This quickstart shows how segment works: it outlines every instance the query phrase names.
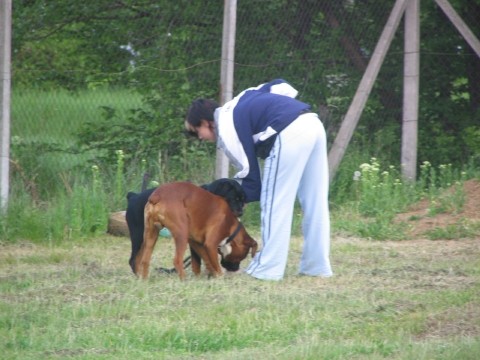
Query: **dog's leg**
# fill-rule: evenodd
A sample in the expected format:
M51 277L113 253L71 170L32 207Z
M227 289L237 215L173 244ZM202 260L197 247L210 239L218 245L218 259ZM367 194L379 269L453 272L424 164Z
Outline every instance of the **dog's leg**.
M212 266L209 255L208 254L205 247L201 244L196 242L191 241L191 245L195 251L198 255L199 259L203 260L204 263L208 274L210 275L214 275L215 271L215 270ZM194 271L193 262L192 260L192 270L196 275L200 274L200 265L198 267L198 273ZM200 261L199 261L199 265L202 262ZM193 255L192 258L193 260Z
M204 252L205 250L205 255L204 259L206 264L206 266L210 273L210 275L216 277L222 275L223 273L219 263L218 256L218 250L217 246L213 246L207 241L203 244Z
M150 261L154 247L158 238L159 232L160 229L154 223L147 220L146 218L144 233L144 240L135 262L136 274L141 276L144 280L148 278Z
M216 276L223 273L220 269L219 271L215 269L214 265L211 264L215 261L219 262L218 261L218 254L216 253L212 256L214 256L214 260L212 261L208 252L204 245L200 245L200 246L202 250L202 258L204 261L207 272L210 276Z
M143 226L143 222L141 226L141 227L136 228L132 227L130 231L131 243L131 256L129 260L129 263L131 268L134 273L136 273L136 264L135 266L136 261L135 261L140 250L143 242L143 235L144 231Z
M144 251L144 247L143 244L145 243L142 243L142 245L136 256L134 261L133 262L134 267L133 271L135 275L140 276L140 274L143 268L141 267L143 266L142 263L141 263Z
M191 260L192 272L196 275L200 275L201 271L201 257L197 248L197 244L193 241L189 240L190 251L191 255Z
M185 270L183 264L183 259L188 243L188 239L185 237L176 237L174 236L176 248L175 253L174 262L174 266L181 280L183 280L184 279L186 275Z
M187 222L186 218L185 220L178 223L182 225L176 226L169 229L171 231L175 244L175 254L173 263L176 271L182 281L185 278L186 274L185 272L183 260L187 247L189 243L188 233L188 229L183 225Z

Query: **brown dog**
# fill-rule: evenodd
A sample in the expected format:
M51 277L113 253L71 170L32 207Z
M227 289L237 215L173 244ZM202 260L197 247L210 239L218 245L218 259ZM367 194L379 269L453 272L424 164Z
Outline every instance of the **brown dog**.
M183 267L183 256L189 244L204 262L208 272L213 276L221 275L222 271L219 262L218 255L222 255L222 261L238 266L241 261L245 259L251 248L251 255L254 256L257 249L257 242L249 236L245 229L234 215L225 199L188 182L175 182L159 186L150 196L144 210L145 219L144 240L140 250L135 259L135 273L145 279L148 275L151 256L161 228L166 227L170 230L175 242L174 266L181 279L185 279L185 271ZM192 257L192 270L197 276L200 272L200 262Z

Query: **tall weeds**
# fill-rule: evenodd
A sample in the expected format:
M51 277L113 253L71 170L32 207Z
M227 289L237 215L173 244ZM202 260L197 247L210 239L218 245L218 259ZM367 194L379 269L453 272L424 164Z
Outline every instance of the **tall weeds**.
M392 165L382 166L377 158L373 158L367 163L362 163L352 175L351 186L352 198L337 208L334 225L340 230L363 237L375 239L406 239L404 224L393 221L396 214L406 210L409 205L421 199L428 199L430 205L428 213L432 216L440 212L458 212L462 210L465 200L465 196L462 184L466 179L466 172L454 170L451 164L441 165L436 168L426 161L420 166L420 173L418 182L403 181L400 171Z
M101 169L95 165L88 170L84 170L85 175L63 176L64 189L56 193L48 202L32 199L31 195L23 190L23 183L14 183L13 193L7 213L0 220L0 233L4 241L15 241L26 239L31 241L52 243L82 239L98 235L106 231L109 213L127 208L125 195L129 191L138 191L140 176L147 166L144 160L140 162L137 169L129 169L136 174L134 182L126 178L123 159L125 155L122 151L117 151L117 164L111 169ZM383 166L375 157L368 162L360 164L350 177L350 200L339 205L335 197L331 198L332 231L339 231L362 237L376 239L406 239L404 224L393 221L396 215L404 210L411 204L421 199L428 199L430 204L429 212L432 216L440 212L460 212L466 199L462 185L467 173L454 170L451 165L442 165L437 168L425 161L420 168L420 173L418 182L406 182L401 179L400 171L393 166ZM243 220L246 226L258 229L260 216L258 203L248 204ZM295 211L293 234L301 235L301 209L297 206ZM199 179L196 183L208 182L209 170L202 175L197 173L191 176Z

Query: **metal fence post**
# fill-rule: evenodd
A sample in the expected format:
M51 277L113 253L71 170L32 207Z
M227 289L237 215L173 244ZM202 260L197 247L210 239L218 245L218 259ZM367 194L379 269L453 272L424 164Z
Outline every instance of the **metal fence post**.
M225 0L224 5L223 35L222 42L221 80L220 104L222 105L233 98L234 61L235 47L236 23L236 18L237 0ZM228 173L229 163L228 159L221 149L217 149L216 156L216 178L221 178L228 177Z
M328 155L329 161L329 169L330 183L335 175L356 127L374 84L387 52L409 0L396 0L395 4L375 48L368 65L345 117Z
M0 124L0 211L6 210L8 204L9 184L9 170L10 136L10 106L11 66L11 20L12 4L11 0L2 0L0 3L0 81L0 111L1 115Z
M405 11L404 67L403 114L402 137L401 162L403 178L408 181L416 181L418 129L419 85L419 68L420 30L419 0L410 0Z

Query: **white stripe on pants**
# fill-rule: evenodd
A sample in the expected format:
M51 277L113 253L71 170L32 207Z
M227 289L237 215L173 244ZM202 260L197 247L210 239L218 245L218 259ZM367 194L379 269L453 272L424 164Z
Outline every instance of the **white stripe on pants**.
M328 194L329 184L326 134L322 123L314 113L307 113L300 116L279 134L269 155L264 164L261 198L261 227L263 246L246 269L246 273L256 278L270 280L279 280L283 278L287 262L295 199L297 194L303 211L303 221L302 226L304 238L304 244L298 273L314 276L331 276L332 272L329 258L330 242L330 222L328 202Z

